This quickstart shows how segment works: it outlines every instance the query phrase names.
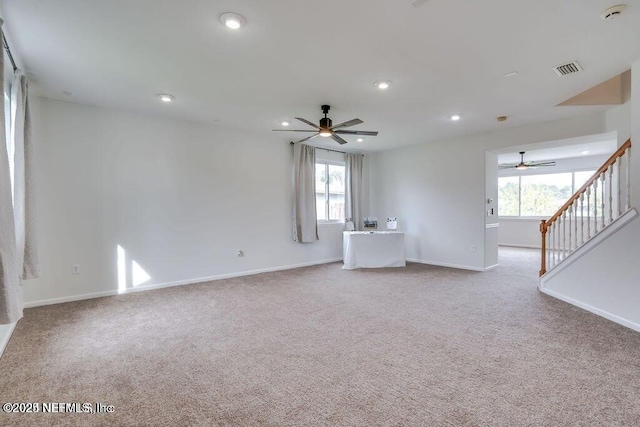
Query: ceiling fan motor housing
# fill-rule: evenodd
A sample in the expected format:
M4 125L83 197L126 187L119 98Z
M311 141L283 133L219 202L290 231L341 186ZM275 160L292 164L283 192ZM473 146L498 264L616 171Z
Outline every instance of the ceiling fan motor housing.
M325 129L333 127L332 126L332 120L328 118L325 117L325 118L320 119L320 127Z

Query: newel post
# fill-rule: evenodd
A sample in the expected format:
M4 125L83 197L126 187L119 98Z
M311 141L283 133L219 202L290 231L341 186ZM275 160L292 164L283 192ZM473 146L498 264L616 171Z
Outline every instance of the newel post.
M545 274L547 270L546 269L546 242L547 224L545 220L542 220L540 226L540 230L542 238L541 247L541 268L539 274L541 276Z

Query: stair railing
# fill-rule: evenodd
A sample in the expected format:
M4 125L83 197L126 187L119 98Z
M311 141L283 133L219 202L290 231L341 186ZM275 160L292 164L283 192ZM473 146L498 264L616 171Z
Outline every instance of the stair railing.
M542 238L541 266L540 277L556 266L578 248L631 208L631 183L630 176L631 154L631 140L627 140L595 173L581 188L577 190L559 210L548 220L542 220L540 227Z

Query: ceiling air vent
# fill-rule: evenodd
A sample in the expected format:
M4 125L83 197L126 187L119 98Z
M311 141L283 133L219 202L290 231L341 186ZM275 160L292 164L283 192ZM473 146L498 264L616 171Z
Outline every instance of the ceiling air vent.
M570 63L561 65L553 68L556 73L560 76L564 76L582 71L582 66L581 68L580 64L576 61Z
M613 20L620 16L626 8L627 6L624 4L620 4L622 5L617 5L610 8L606 10L601 14L601 18L604 20Z

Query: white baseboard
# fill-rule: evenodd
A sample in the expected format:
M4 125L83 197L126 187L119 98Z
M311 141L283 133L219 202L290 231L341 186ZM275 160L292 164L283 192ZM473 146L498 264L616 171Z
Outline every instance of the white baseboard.
M18 322L9 324L9 328L5 335L0 342L0 357L2 356L7 345L15 329L17 323Z
M499 246L512 247L521 248L540 249L541 249L541 246L539 245L531 245L512 243L499 243Z
M128 288L123 292L118 292L117 289L92 293L42 300L26 302L23 307L28 308L96 298L144 291L169 287L180 286L219 280L265 273L299 268L342 261L342 257L336 258L290 265L238 272L198 278L140 286L135 288Z
M589 305L557 292L544 288L540 288L541 292L556 298L573 305L600 316L636 331L640 333L640 324L638 324L618 316L612 314L608 312Z
M475 267L471 266L454 264L429 261L411 258L407 258L406 261L423 264L443 267L459 269L475 271L483 272L487 270L484 268ZM495 266L489 267L494 268Z
M492 270L498 267L500 265L498 264L494 264L494 265L487 267L483 270L486 271L484 272Z
M118 295L118 290L110 290L108 291L104 291L92 293L75 295L65 297L53 298L49 299L26 302L23 304L24 308L31 308L41 306L52 305L56 304L76 301L97 298ZM131 290L128 290L122 293L127 293Z

